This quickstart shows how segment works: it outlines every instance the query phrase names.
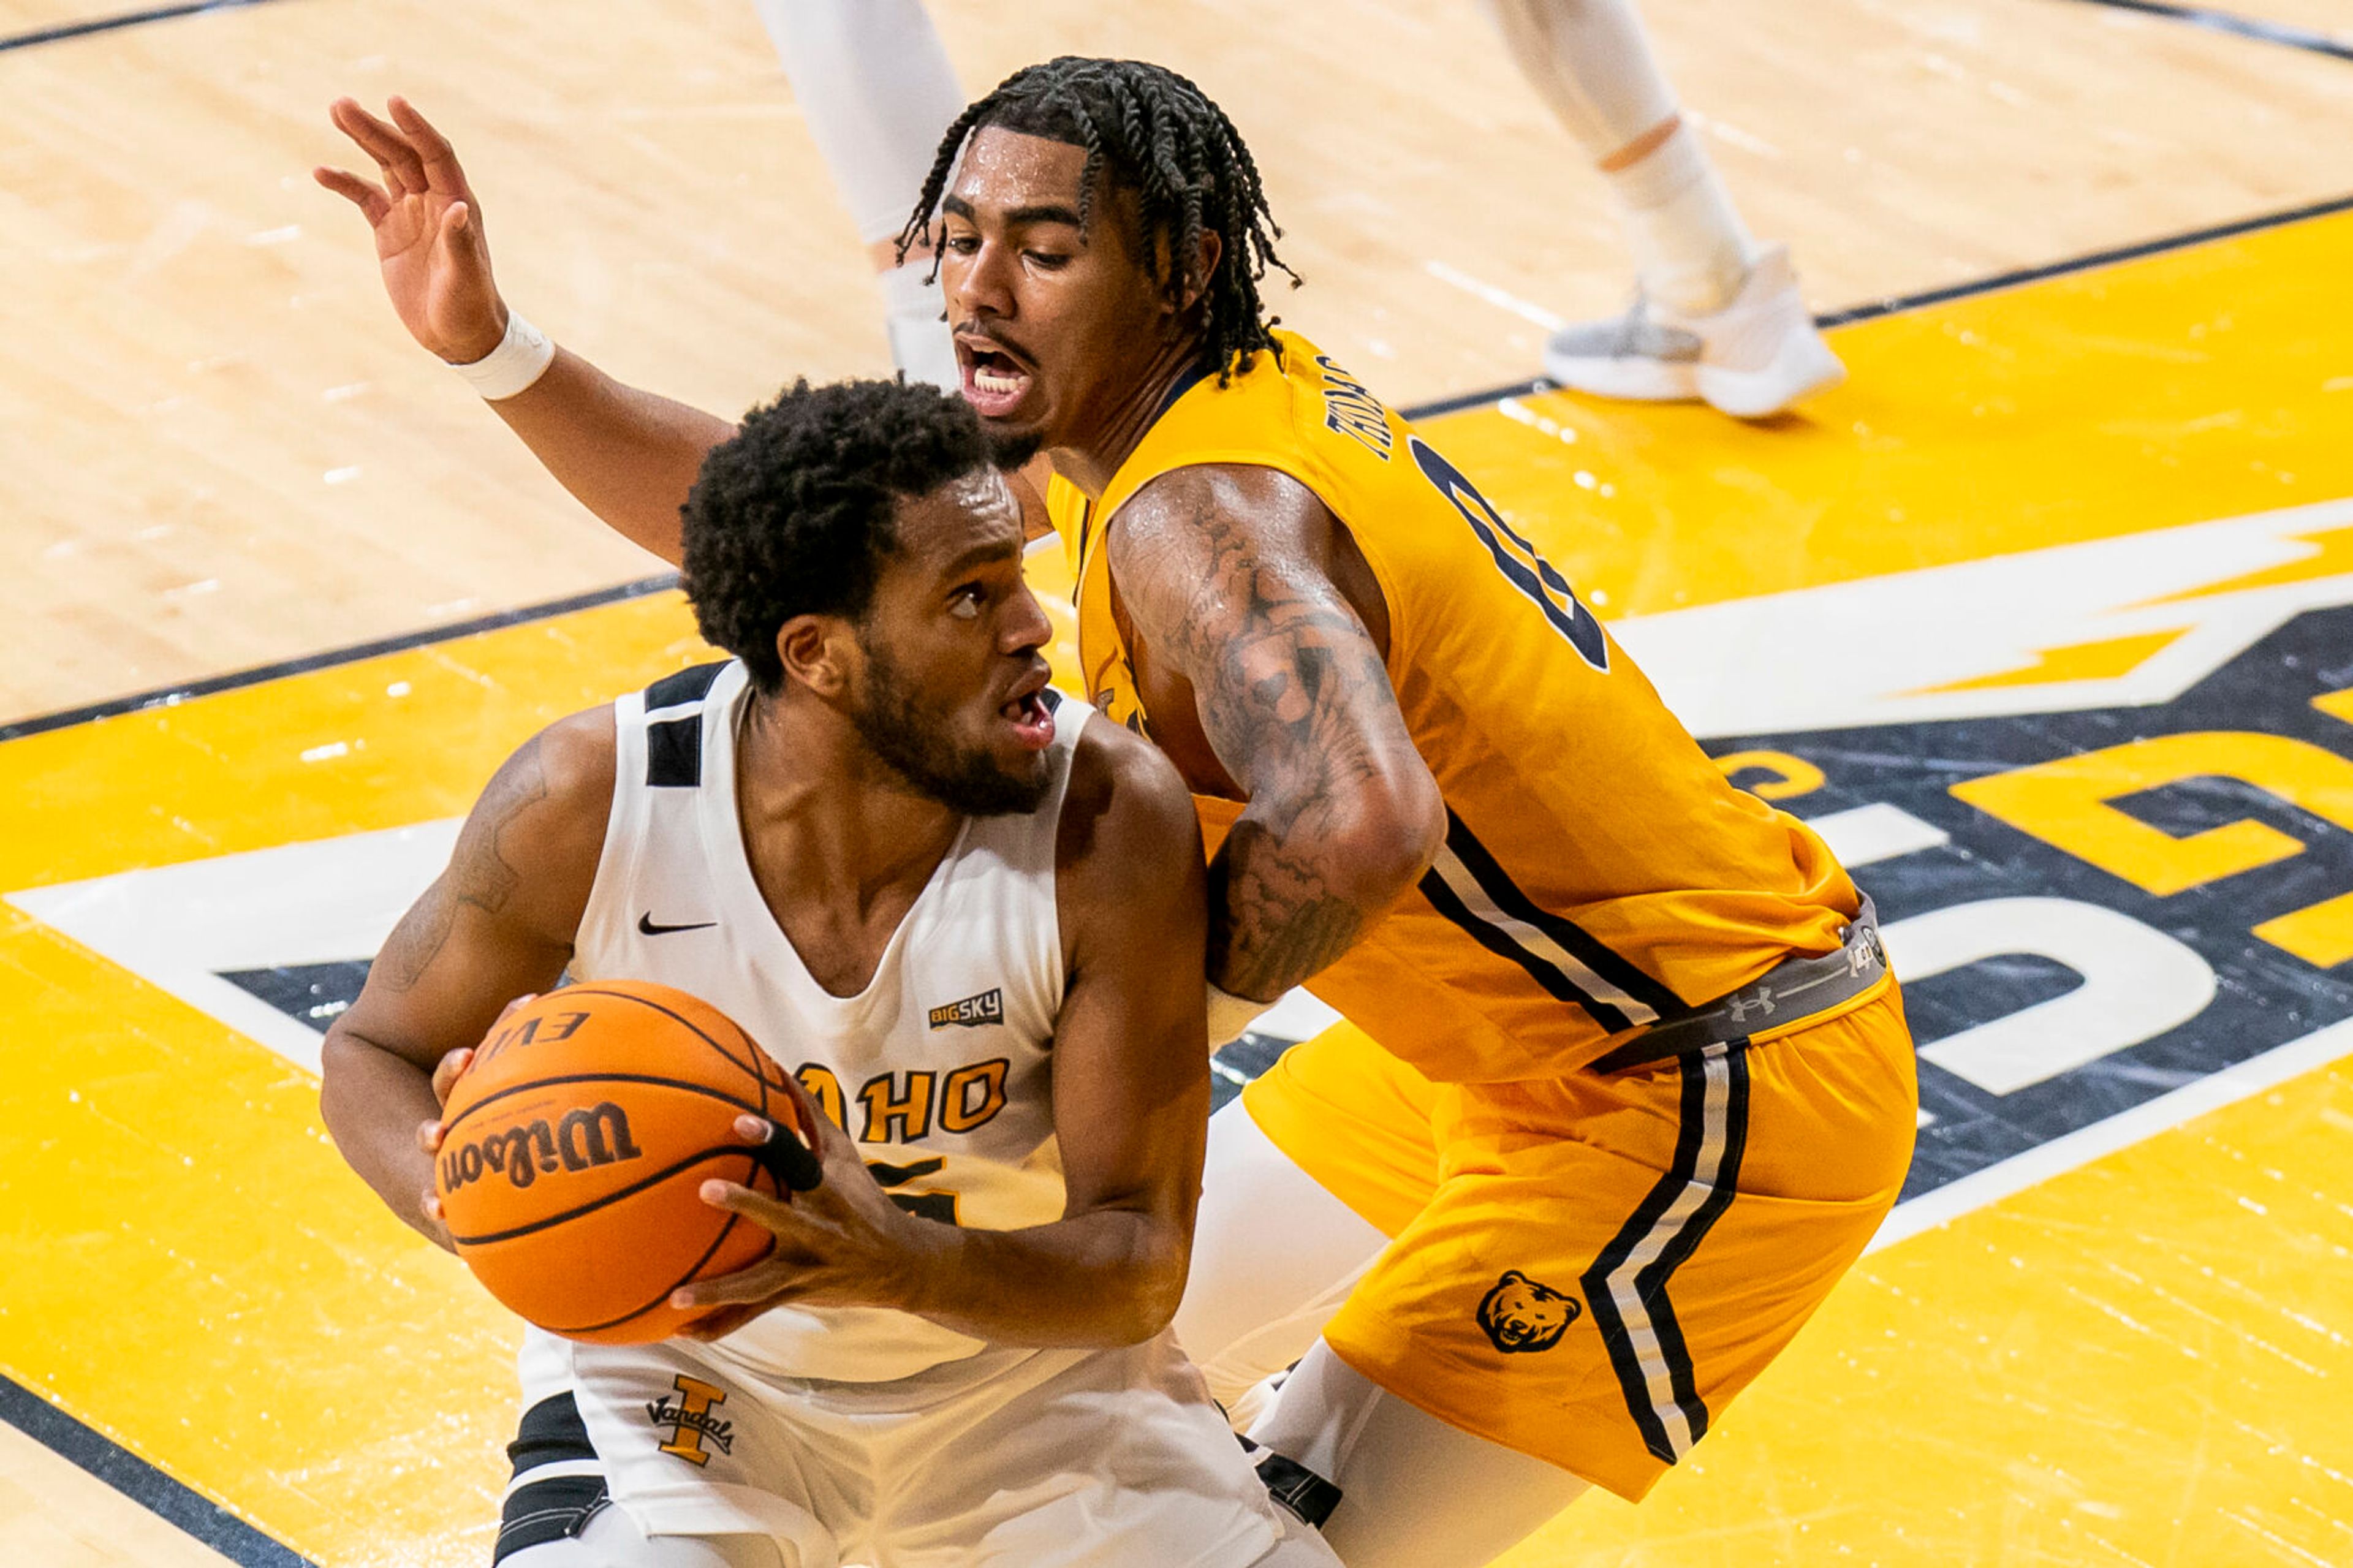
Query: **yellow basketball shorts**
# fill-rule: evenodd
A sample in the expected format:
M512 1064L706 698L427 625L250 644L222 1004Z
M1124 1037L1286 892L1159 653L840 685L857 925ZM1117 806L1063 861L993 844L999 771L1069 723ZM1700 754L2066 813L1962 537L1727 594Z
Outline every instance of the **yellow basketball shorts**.
M1912 1154L1917 1104L1914 1049L1892 979L1835 1015L1741 1047L1721 1047L1630 1073L1504 1084L1433 1084L1345 1024L1293 1048L1242 1097L1251 1117L1285 1154L1393 1241L1324 1332L1335 1354L1385 1389L1455 1426L1556 1465L1630 1501L1641 1498L1786 1345L1859 1256L1896 1199Z

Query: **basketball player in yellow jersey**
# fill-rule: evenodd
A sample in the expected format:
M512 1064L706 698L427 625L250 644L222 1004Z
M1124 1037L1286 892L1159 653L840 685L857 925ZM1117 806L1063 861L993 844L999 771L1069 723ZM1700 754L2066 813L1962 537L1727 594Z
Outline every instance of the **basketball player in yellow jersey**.
M1178 1334L1211 1365L1258 1314L1305 1353L1252 1435L1276 1456L1262 1470L1356 1568L1485 1563L1592 1484L1639 1499L1787 1342L1862 1249L1899 1190L1915 1121L1911 1047L1865 903L1810 832L1726 784L1564 583L1451 464L1311 343L1265 322L1255 283L1273 255L1255 166L1225 117L1181 77L1135 63L1067 59L1018 73L949 128L909 234L942 214L943 282L967 398L998 434L1041 441L1082 570L1082 650L1091 697L1166 750L1216 833L1208 979L1218 1041L1303 982L1356 1025L1299 1047L1245 1096L1240 1129L1213 1130L1202 1225ZM549 343L500 301L448 144L404 107L391 126L343 105L337 121L377 159L395 199L364 201L355 175L323 175L368 211L394 302L418 340L460 367L564 483L610 524L675 560L678 500L725 422L622 385ZM1318 1304L1369 1268L1327 1325Z
M1016 76L953 127L917 213L944 210L943 282L975 406L1001 430L1041 436L1058 469L1050 501L1077 563L1080 657L1092 700L1161 744L1188 779L1213 843L1211 1000L1219 1038L1302 982L1358 1027L1303 1046L1244 1094L1245 1110L1287 1157L1394 1237L1250 1435L1339 1489L1326 1535L1352 1565L1483 1562L1571 1495L1481 1449L1494 1445L1638 1499L1783 1346L1863 1247L1901 1187L1917 1117L1910 1038L1865 906L1822 842L1802 825L1728 784L1565 582L1449 461L1312 342L1262 325L1250 275L1272 258L1253 168L1231 126L1187 83L1149 67L1063 61Z

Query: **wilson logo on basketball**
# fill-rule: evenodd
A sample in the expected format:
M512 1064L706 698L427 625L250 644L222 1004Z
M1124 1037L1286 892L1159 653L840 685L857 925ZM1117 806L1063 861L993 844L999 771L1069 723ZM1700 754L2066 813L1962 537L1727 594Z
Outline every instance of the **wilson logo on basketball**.
M620 1106L607 1101L566 1112L552 1126L544 1118L521 1124L443 1152L440 1163L443 1193L453 1193L493 1173L503 1173L515 1188L528 1188L541 1175L561 1170L576 1173L642 1157L631 1135L627 1114Z

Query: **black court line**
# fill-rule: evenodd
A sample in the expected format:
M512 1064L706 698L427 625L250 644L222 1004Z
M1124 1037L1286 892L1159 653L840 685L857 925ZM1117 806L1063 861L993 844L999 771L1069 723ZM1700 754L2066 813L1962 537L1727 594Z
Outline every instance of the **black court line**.
M430 628L0 725L0 742L181 702L191 699L557 616L673 588L678 576L669 574L577 595L521 607L451 626ZM2063 261L1836 310L1816 318L1819 325L1828 329L2351 210L2353 195L2090 254ZM1556 388L1552 382L1539 378L1459 395L1399 410L1404 418L1417 422Z
M180 703L195 698L619 602L676 587L679 577L673 573L497 613L452 625L429 628L290 659L1 725L0 742L96 721Z
M1994 292L2058 277L2353 210L2353 195L2348 195L2153 240L2124 246L2048 265L2026 268L1960 284L1831 312L1816 319L1826 329L1977 295ZM2110 0L2085 0L2105 5Z
M2161 0L2076 0L2082 3L2152 16L2205 30L2290 47L2353 62L2353 46L2304 27L2206 8L2165 3Z
M92 1428L11 1380L0 1376L0 1419L243 1568L315 1568L309 1559L301 1556Z
M169 20L209 12L247 8L269 2L266 0L191 0L187 3L56 26L0 38L1 52L112 31L160 21Z
M1953 285L1833 310L1816 317L1816 326L1825 330L2004 289L2352 210L2353 195L2294 208L2092 253L2050 264L2007 272ZM1542 377L1459 395L1400 411L1406 418L1416 422L1557 388L1558 384ZM2108 0L2083 0L2095 5Z

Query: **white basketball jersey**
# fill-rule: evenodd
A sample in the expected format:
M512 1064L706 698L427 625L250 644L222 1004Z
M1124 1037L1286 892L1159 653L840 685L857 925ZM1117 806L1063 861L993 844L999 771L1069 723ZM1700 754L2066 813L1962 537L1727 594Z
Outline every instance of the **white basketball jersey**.
M1075 742L1090 709L1067 700L1059 706L1046 799L1031 814L969 818L892 938L869 985L857 996L837 997L818 986L765 903L746 857L738 811L736 734L752 687L743 664L733 660L685 670L617 701L617 771L609 826L569 973L578 981L637 977L698 994L734 1019L861 1143L871 1172L902 1206L940 1221L997 1230L1050 1223L1063 1215L1064 1189L1053 1126L1049 1054L1065 981L1056 898L1057 827ZM869 1382L898 1378L982 1350L982 1342L906 1313L879 1309L778 1309L698 1352L768 1376Z

